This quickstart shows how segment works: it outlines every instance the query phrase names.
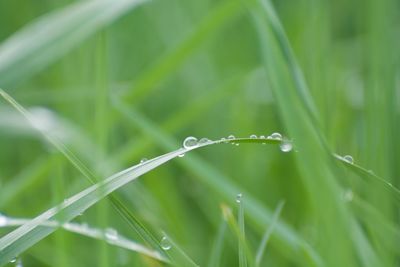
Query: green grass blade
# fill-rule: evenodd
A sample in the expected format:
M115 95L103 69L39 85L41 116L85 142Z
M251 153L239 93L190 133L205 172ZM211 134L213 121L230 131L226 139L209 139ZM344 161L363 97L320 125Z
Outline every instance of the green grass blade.
M147 0L101 0L99 1L86 1L74 3L64 8L45 15L39 19L26 26L6 40L0 47L0 82L1 86L8 87L39 72L62 56L67 52L97 31L140 4Z
M244 212L243 203L243 197L241 193L239 193L236 198L236 202L238 203L238 224L240 239L239 237L238 244L239 263L239 267L247 267L247 261L245 249L247 245L246 246L245 226Z
M75 233L79 235L89 237L95 239L104 241L113 246L122 248L142 254L160 261L162 261L167 263L170 262L157 251L150 250L144 246L125 237L120 234L116 233L115 235L107 232L107 229L101 229L92 227L85 223L67 223L61 224L55 221L45 221L42 225L55 228L60 227L68 232ZM3 216L2 219L6 221L0 227L17 227L25 224L30 222L30 219L26 219L6 217Z
M285 202L284 201L280 201L274 212L271 224L269 226L265 232L263 236L258 249L257 250L255 262L257 267L260 266L262 258L266 248L269 239L272 234L277 223L282 210Z
M219 267L220 265L221 256L223 251L224 239L226 231L227 225L225 220L221 220L221 222L216 236L215 239L212 250L210 254L211 255L209 260L208 267Z
M182 41L179 45L158 60L150 69L146 71L136 80L133 88L127 92L124 99L131 104L138 101L146 95L150 90L154 89L156 85L178 67L206 40L213 34L217 32L220 28L229 22L240 13L244 11L241 2L236 0L224 1L208 14L186 39Z
M221 205L222 212L224 217L232 231L238 238L238 245L239 265L237 266L243 267L247 267L249 262L249 266L255 266L252 260L253 259L250 248L249 248L245 239L244 230L244 220L243 205L240 209L241 204L239 201L238 217L238 221L237 223L234 217L231 208L225 204ZM239 210L242 209L242 211Z

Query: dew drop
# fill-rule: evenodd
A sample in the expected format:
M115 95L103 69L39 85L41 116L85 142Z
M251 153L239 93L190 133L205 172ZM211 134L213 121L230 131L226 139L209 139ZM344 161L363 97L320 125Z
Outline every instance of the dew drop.
M261 139L265 139L266 138L265 135L261 135L260 138Z
M15 263L17 260L16 256L15 258L11 259L10 262L11 263Z
M290 152L293 148L293 146L291 142L287 140L283 141L280 145L280 150L283 152Z
M8 218L4 215L0 213L0 227L6 226L8 222Z
M142 158L140 161L141 164L145 163L145 162L149 160L146 158Z
M250 139L256 139L257 137L257 135L253 134L251 136L250 134Z
M348 155L346 155L343 157L343 161L344 160L349 163L352 164L353 164L354 161L352 156Z
M274 132L276 133L273 133L270 135L270 139L277 140L282 140L282 135L280 133Z
M180 154L177 156L181 158L185 156L185 153L181 153L183 154Z
M350 189L348 189L344 191L343 196L342 196L344 201L347 202L351 202L353 200L354 196L353 191Z
M199 145L198 142L197 138L190 136L185 139L183 143L183 147L187 149L191 149L197 147Z
M105 233L105 237L110 240L117 240L118 238L118 234L117 230L116 230L113 228L106 228Z
M161 239L160 243L160 247L161 245L162 249L167 250L171 249L172 246L170 242L166 236L165 236Z
M236 198L236 202L239 203L241 203L243 195L241 194L243 193L238 193L240 194L237 194Z
M235 137L234 135L229 135L228 138L228 140L232 140L236 138Z

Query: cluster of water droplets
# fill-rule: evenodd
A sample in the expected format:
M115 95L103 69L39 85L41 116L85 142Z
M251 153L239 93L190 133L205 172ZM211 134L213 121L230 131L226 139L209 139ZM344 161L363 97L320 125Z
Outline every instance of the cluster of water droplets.
M238 193L236 196L236 201L239 205L242 201L243 194L242 193Z

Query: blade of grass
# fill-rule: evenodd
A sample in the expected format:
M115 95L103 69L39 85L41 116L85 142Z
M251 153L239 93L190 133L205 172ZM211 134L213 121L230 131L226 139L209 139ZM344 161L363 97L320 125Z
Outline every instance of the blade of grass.
M199 24L186 39L185 39L171 51L161 58L148 70L144 72L141 76L137 78L133 87L128 91L124 97L124 101L131 104L136 103L153 89L155 89L156 85L184 62L192 53L196 51L204 41L209 39L211 35L216 33L221 28L242 12L243 10L241 1L234 0L230 1L224 1L211 11Z
M263 236L258 249L257 250L255 262L257 267L260 266L262 258L266 248L268 242L272 234L277 223L282 210L285 202L284 201L280 201L277 206L273 215L272 221L268 228L266 230Z
M76 223L66 223L62 224L56 221L45 221L42 225L55 228L60 227L66 231L95 239L104 241L111 245L115 246L139 253L155 259L160 261L168 263L168 259L159 254L158 251L150 250L144 246L125 237L119 234L118 236L112 237L107 238L106 230L101 229L89 226L85 223L80 224ZM28 219L15 218L7 217L5 224L0 225L0 227L18 227L28 223L32 220Z
M240 201L239 203L238 220L239 222L237 223L232 213L232 211L230 207L224 204L221 205L222 212L224 217L227 222L233 233L237 236L239 244L238 243L239 267L243 267L247 266L247 258L249 261L249 265L251 266L255 266L253 262L252 261L253 256L252 258L251 252L249 248L245 239L243 227L244 227L244 221L240 222L240 220L244 219L243 206L240 208ZM242 209L242 212L239 211Z
M209 260L208 267L218 267L220 266L220 262L223 251L224 240L227 226L226 221L222 219L216 236L215 239L212 250L210 254L211 255Z
M245 224L244 213L243 202L242 204L243 198L242 193L239 193L236 198L236 202L238 203L238 221L239 235L240 237L238 241L239 267L247 267L247 262L246 253L245 251L247 246L245 232Z
M48 130L40 125L36 124L37 121L34 116L18 103L10 96L7 93L0 89L0 95L5 99L23 115L32 125L36 129L70 161L73 165L75 167L92 183L99 180L74 154L55 136L46 131ZM147 243L153 247L157 248L162 251L157 240L139 221L124 205L116 196L110 196L110 200L117 211L128 223Z
M127 12L145 2L147 0L102 0L98 1L86 1L74 3L60 10L55 11L45 15L20 30L5 41L0 47L0 82L1 86L8 87L14 84L30 77L45 68L98 30L102 28Z

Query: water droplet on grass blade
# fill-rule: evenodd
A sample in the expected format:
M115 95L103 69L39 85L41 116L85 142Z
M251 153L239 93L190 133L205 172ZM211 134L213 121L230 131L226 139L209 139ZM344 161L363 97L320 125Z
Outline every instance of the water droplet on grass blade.
M14 258L9 262L11 263L15 263L17 260L16 256L15 258Z
M141 164L146 162L147 161L149 160L146 158L142 158L140 161Z
M257 137L257 135L253 134L251 135L250 136L251 139L256 139Z
M236 202L239 203L241 203L243 195L241 194L243 193L238 193L240 194L237 194L236 198Z
M185 156L185 153L181 153L183 154L180 154L177 156L181 158Z
M234 135L229 135L228 138L228 140L232 140L236 138L235 137Z
M262 136L261 134L260 139L265 139L266 138L263 134Z
M105 233L105 237L110 240L117 240L118 238L118 234L117 230L116 230L113 228L106 228Z
M199 145L198 142L197 138L190 136L185 139L183 143L183 147L187 149L191 149L197 147Z
M171 249L172 246L169 240L165 235L161 240L160 243L160 247L161 245L162 249L167 250Z
M292 150L293 146L291 142L287 140L283 141L280 145L280 150L283 152L290 152Z
M278 140L282 140L282 135L280 133L276 132L274 133L273 133L269 136L270 138L268 139Z
M343 158L343 160L344 160L349 163L352 164L354 163L353 157L349 155L345 155Z

